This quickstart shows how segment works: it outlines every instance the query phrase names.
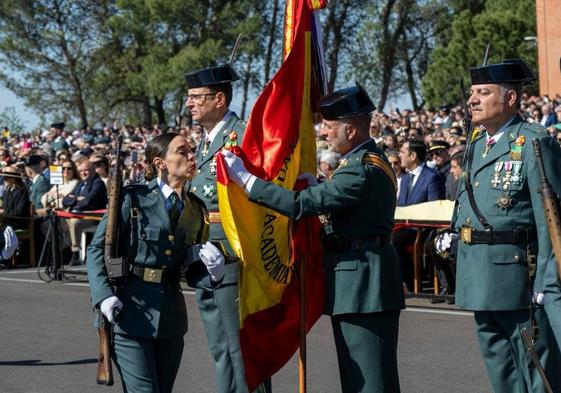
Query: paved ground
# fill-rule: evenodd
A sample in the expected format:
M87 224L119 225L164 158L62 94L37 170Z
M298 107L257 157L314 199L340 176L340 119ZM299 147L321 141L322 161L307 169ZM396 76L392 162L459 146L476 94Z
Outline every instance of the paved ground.
M46 284L39 280L35 270L0 270L0 329L3 333L0 342L0 393L88 393L93 392L110 393L122 391L117 378L117 385L111 388L96 386L95 379L97 336L91 325L92 316L87 285L79 275L75 281ZM447 309L441 305L439 309L431 308L427 300L408 300L409 309L402 313L399 346L400 376L403 392L421 393L450 392L489 392L490 389L474 336L471 314ZM214 393L213 367L192 293L186 290L185 294L190 320L190 330L186 337L186 347L174 392ZM315 326L308 336L308 393L334 393L340 391L336 358L329 320L324 317ZM294 357L273 379L274 393L292 393L298 391L297 361Z

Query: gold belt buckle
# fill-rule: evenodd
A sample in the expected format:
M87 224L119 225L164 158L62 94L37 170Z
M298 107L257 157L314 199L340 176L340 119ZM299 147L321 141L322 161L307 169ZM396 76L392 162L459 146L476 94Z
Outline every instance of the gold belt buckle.
M153 269L145 268L144 272L143 279L145 282L156 283L161 283L163 270L159 269Z
M468 226L463 226L461 227L460 238L464 243L469 244L471 243L472 239L472 234L473 228Z

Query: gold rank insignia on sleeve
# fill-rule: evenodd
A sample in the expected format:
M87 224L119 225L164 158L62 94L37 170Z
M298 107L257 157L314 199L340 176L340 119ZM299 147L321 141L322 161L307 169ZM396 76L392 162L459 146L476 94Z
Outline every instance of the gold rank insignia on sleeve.
M397 192L397 180L395 174L389 164L379 156L371 152L367 152L363 157L362 162L364 164L373 165L377 167L383 171L387 176L391 182L394 188L394 191Z

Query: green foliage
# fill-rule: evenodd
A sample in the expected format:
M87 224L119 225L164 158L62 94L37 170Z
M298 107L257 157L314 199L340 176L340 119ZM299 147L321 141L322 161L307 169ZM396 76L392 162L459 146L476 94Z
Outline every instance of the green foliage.
M535 36L536 29L535 22L535 6L533 0L522 0L515 2L504 0L489 0L481 13L474 15L468 10L462 12L454 17L450 33L450 40L435 49L431 55L431 62L422 82L422 90L428 106L436 106L446 103L458 102L459 98L457 86L459 78L464 78L464 82L469 86L469 68L481 64L487 43L491 42L491 50L489 62L499 62L507 58L522 57L536 70L536 49L523 40L525 36Z
M0 127L2 128L7 127L11 132L16 133L20 133L24 131L25 124L18 116L14 107L4 107L0 112Z

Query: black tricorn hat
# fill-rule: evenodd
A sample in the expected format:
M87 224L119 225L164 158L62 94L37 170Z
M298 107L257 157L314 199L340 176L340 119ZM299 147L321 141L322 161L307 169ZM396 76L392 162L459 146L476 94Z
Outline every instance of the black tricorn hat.
M65 123L63 122L59 122L57 123L53 123L49 126L52 128L56 128L62 130L64 129L65 125Z
M230 64L226 64L221 66L206 68L189 73L185 75L186 83L187 81L188 89L215 85L234 82L240 78Z
M334 120L351 118L370 113L376 109L373 103L365 90L358 82L356 86L338 90L321 98L318 107L318 109L325 120Z
M46 161L47 163L47 159L44 156L35 154L37 155L32 155L28 157L25 161L25 165L27 166L31 166L36 165L43 161Z
M519 58L505 60L501 63L475 67L470 69L472 85L483 84L510 83L518 83L527 84L532 82L538 78L535 74L524 60Z

